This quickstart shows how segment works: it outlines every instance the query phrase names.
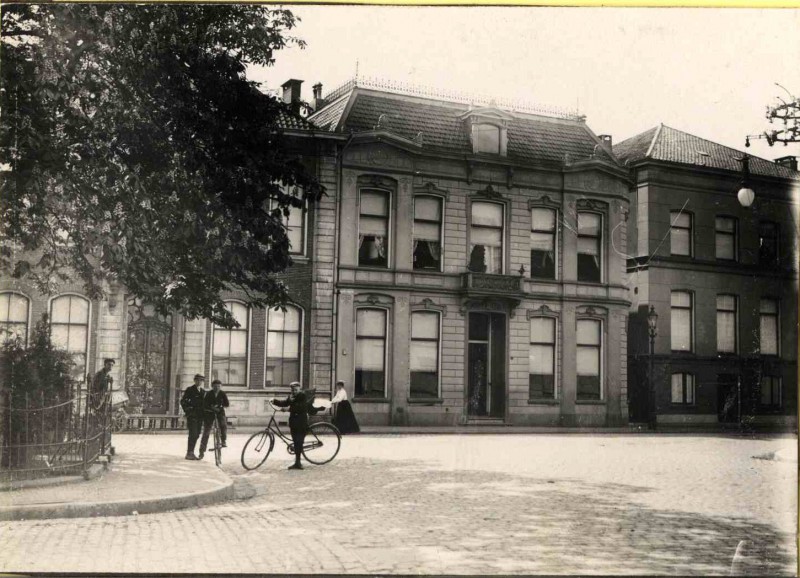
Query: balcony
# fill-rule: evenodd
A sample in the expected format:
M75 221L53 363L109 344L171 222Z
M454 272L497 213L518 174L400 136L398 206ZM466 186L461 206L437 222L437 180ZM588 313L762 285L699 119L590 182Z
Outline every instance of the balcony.
M524 277L519 275L511 275L493 274L474 272L467 272L462 274L462 292L469 296L493 296L520 297L524 294Z

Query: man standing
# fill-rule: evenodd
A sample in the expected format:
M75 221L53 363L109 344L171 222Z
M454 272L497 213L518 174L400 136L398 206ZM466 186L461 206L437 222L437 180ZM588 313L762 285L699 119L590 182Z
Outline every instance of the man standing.
M96 373L92 382L92 395L94 407L99 408L105 400L106 395L110 393L113 383L111 372L116 360L112 358L105 358L103 369Z
M203 459L214 420L216 419L220 433L222 447L226 447L226 417L225 408L229 406L229 401L225 392L221 391L221 381L216 379L211 382L212 390L205 393L203 404L204 413L203 420L203 430L198 459Z
M204 410L203 412L204 392L201 386L205 380L204 375L196 374L194 377L194 383L185 390L180 401L181 406L186 416L188 432L188 445L185 459L190 460L197 460L194 450L202 429Z
M304 469L301 463L302 450L305 437L309 426L308 417L309 410L314 414L322 408L316 408L312 406L312 401L301 388L299 381L290 383L291 393L284 402L273 398L272 403L277 406L287 408L290 413L289 420L289 425L294 447L295 459L295 464L289 467L289 469Z

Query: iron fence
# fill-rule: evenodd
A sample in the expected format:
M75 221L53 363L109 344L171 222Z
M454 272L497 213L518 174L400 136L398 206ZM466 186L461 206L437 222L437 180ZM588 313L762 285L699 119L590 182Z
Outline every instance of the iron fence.
M95 398L81 391L67 399L61 399L57 396L47 400L43 393L37 396L13 394L7 391L2 398L2 412L5 424L0 460L3 480L26 479L56 475L86 474L91 466L102 456L114 452L111 443L111 407L109 395Z

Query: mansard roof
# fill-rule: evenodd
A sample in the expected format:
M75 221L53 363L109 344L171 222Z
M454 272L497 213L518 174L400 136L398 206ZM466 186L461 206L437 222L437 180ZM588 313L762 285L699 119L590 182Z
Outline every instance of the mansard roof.
M660 125L614 145L612 149L619 160L630 164L646 159L719 169L740 173L742 164L735 159L742 157L745 153L709 140L660 124ZM800 173L789 168L759 157L750 156L750 168L751 174L795 179L800 178Z
M446 153L472 154L472 147L464 119L473 110L478 117L486 116L491 107L476 109L469 104L434 98L400 94L378 89L365 88L354 85L343 94L337 94L334 100L308 118L312 123L324 130L349 133L356 133L380 129L423 144L423 148ZM509 160L526 163L539 162L562 165L566 163L592 158L618 164L614 156L607 151L581 118L571 117L565 118L511 111L495 108L498 117L504 118L508 133L507 156Z

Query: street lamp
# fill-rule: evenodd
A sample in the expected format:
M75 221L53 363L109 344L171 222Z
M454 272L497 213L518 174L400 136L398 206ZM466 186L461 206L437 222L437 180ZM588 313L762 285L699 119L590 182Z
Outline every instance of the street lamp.
M655 382L653 374L653 362L655 338L657 334L657 323L658 317L653 305L651 305L647 317L649 344L649 370L648 374L649 396L649 411L650 417L648 421L650 429L655 429L656 425L656 411L655 388Z
M740 188L737 195L739 202L743 208L749 208L755 200L755 192L750 186L750 180L749 163L750 157L746 154L743 155L745 156L734 159L742 163L742 179Z

